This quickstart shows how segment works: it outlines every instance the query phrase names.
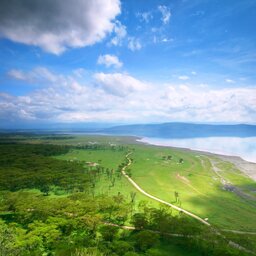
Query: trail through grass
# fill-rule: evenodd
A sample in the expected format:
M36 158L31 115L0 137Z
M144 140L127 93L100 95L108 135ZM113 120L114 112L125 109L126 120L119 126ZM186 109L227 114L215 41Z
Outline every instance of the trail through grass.
M217 159L217 165L221 172L222 176L243 191L251 195L251 199L246 199L231 191L226 190L219 176L213 171L211 160L216 160L215 157L196 152L164 147L125 143L122 139L113 137L89 137L84 138L79 142L77 138L72 143L84 143L93 142L109 144L124 145L134 151L132 156L133 162L129 167L132 179L145 191L163 200L176 205L196 214L202 218L207 218L210 223L223 228L248 231L256 231L256 217L255 192L256 183L239 171L230 163ZM117 170L118 166L125 158L126 150L122 151L102 150L73 150L67 154L57 157L62 160L93 162L98 163L106 168ZM152 206L157 206L159 204L141 194L123 177L116 178L115 185L110 187L110 180L105 176L101 176L96 184L95 189L95 194L107 194L114 195L120 192L129 201L131 192L136 192L136 201L144 200L149 201ZM178 193L178 198L175 197L175 192Z

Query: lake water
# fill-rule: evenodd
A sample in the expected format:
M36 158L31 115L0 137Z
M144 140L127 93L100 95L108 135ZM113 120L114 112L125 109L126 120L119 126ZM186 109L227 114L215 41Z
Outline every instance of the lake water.
M256 163L256 137L241 138L237 137L215 137L201 138L179 139L170 139L154 138L144 137L138 141L144 142L155 145L166 146L170 146L184 148L188 148L193 150L197 150L220 154L225 155L235 156L239 156L245 160Z

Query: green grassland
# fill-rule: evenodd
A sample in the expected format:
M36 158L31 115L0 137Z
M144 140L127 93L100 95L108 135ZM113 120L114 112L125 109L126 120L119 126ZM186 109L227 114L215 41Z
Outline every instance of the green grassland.
M134 161L131 167L133 179L147 192L169 202L175 203L174 192L179 192L180 203L176 203L185 209L197 214L203 218L208 218L209 223L225 228L256 231L256 224L255 220L256 214L255 194L246 200L235 193L224 189L219 177L213 171L209 159L210 157L195 152L185 151L168 148L148 146L137 146L133 156ZM238 170L232 171L226 167L227 163L222 163L221 170L224 177L228 177L237 187L241 187L244 191L250 193L246 186L256 187L256 183L243 174ZM162 158L169 155L173 156L170 161ZM178 163L181 158L185 161L182 163ZM228 166L232 165L229 162Z
M92 142L121 145L126 144L128 150L133 150L132 158L133 162L129 168L131 172L131 176L137 184L147 192L166 201L177 205L198 215L203 218L208 218L209 223L222 228L250 231L256 231L256 224L255 220L256 212L256 201L255 193L256 183L237 169L231 163L222 161L214 156L205 155L197 152L171 148L146 145L142 145L133 141L128 137L88 136L77 136L72 139L60 141L56 143L78 145ZM66 154L57 158L76 161L100 162L101 165L115 170L125 157L125 151L120 152L108 150L73 150ZM111 187L107 178L102 178L96 185L96 193L115 194L120 192L128 199L131 191L136 192L137 201L149 199L137 192L133 187L124 177L120 177L115 181L115 186ZM226 190L223 185L220 178L212 169L211 159L215 161L217 166L221 171L221 176L245 193L251 196L246 198L236 193ZM175 190L179 195L179 202L175 202ZM153 205L159 205L150 200ZM180 164L180 159L184 159Z
M112 186L110 180L106 174L98 176L95 185L94 191L95 195L103 194L106 195L116 195L120 193L124 196L127 201L131 200L130 196L132 192L136 193L135 201L137 210L139 202L143 201L147 201L149 206L154 207L158 207L159 203L141 194L128 182L126 178L121 175L117 175L117 170L119 165L125 160L125 156L127 152L128 148L124 151L120 151L116 150L114 151L110 149L98 150L90 150L78 149L72 150L68 153L64 155L54 157L61 160L75 161L80 162L84 162L86 168L87 166L86 162L96 163L103 167L107 168L113 171L113 176L116 180L114 186ZM88 172L92 172L95 170L95 166L88 169ZM99 142L107 142L105 137Z
M54 135L26 136L19 135L15 137L5 138L1 145L1 164L0 173L2 178L0 196L0 202L4 202L0 207L0 216L7 224L0 230L3 234L6 229L15 233L15 237L23 242L25 231L30 235L44 239L42 235L38 233L42 228L45 233L48 228L52 228L54 232L47 232L48 245L43 250L51 252L64 246L65 253L60 252L55 255L68 255L64 240L72 238L72 229L78 234L88 238L91 231L86 235L79 227L85 221L96 221L97 227L94 234L99 241L107 242L100 227L102 223L100 219L121 223L119 217L126 216L121 225L137 225L134 220L137 213L147 219L144 230L132 232L120 229L120 234L115 236L113 244L108 242L104 247L97 246L100 250L105 251L109 249L116 251L114 243L125 246L125 238L140 254L135 255L204 255L200 252L210 252L206 255L224 255L217 252L225 249L229 241L225 240L226 246L222 244L221 237L217 236L214 232L190 217L164 206L140 193L120 172L123 166L127 165L127 152L132 162L125 170L136 183L145 191L152 195L185 209L203 218L208 218L209 223L221 229L227 229L256 232L256 225L255 221L256 211L255 197L256 183L241 172L231 163L220 159L216 156L188 150L166 147L147 145L139 143L132 137ZM225 232L226 238L254 251L255 234L234 234L230 232ZM140 234L150 239L155 236L157 242L144 254L142 249L137 247L137 238ZM173 232L188 234L199 234L200 239L196 236L192 238L186 237L160 237L154 232L148 235L153 230L161 230L162 234ZM51 243L51 235L61 231L61 245ZM62 220L69 226L74 218L79 225L74 222L74 228L63 228ZM13 221L22 226L24 230L13 229ZM80 238L76 237L77 244L72 249L81 246ZM238 255L234 248L229 248L231 255ZM59 222L51 226L52 221ZM233 190L227 189L232 185ZM135 201L131 199L135 194ZM214 248L217 243L220 247ZM209 249L209 244L214 247ZM120 251L117 255L123 255Z

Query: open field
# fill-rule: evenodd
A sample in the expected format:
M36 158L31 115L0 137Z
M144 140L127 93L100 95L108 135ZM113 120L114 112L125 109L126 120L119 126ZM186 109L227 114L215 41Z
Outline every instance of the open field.
M198 215L202 218L207 218L210 223L222 228L250 231L256 231L256 225L255 221L256 211L256 183L237 169L232 163L222 160L213 155L205 154L201 152L186 151L172 148L137 144L128 137L88 136L75 136L75 138L67 140L58 140L57 143L75 145L92 142L121 145L128 146L127 150L134 150L131 156L133 163L129 168L131 172L131 176L134 181L147 192L157 197L181 207ZM117 168L124 158L124 152L114 152L107 150L103 151L87 150L73 150L67 154L59 157L59 159L76 160L80 160L96 162L100 161L102 166L110 168ZM96 185L96 193L116 194L120 192L129 198L131 191L136 192L136 200L149 200L134 189L123 177L119 177L114 186L109 188L109 181L103 178ZM176 203L175 192L178 192L178 201Z
M256 230L255 220L256 212L256 201L255 193L256 185L253 181L238 170L231 171L230 167L232 164L196 153L168 148L149 146L150 147L141 146L137 146L133 155L134 160L131 167L133 179L147 192L169 202L177 205L198 215L203 218L208 218L209 223L214 224L220 227L231 228L245 230ZM229 187L225 183L226 179L242 192L241 194L235 191L229 191ZM216 173L213 168L214 160L221 171L222 172ZM174 195L175 191L178 192L180 202L175 202L176 200ZM170 161L165 158L171 156ZM183 162L179 163L182 158Z
M95 184L94 193L97 195L101 194L108 195L116 195L120 192L128 201L131 200L131 192L136 193L135 200L137 209L139 201L147 201L150 206L158 207L159 203L152 200L148 198L140 193L128 182L127 182L126 178L121 175L117 175L117 170L119 165L125 160L125 156L128 149L121 151L114 151L110 149L102 150L88 150L79 149L75 150L72 150L67 154L55 157L58 159L72 161L81 161L85 162L85 167L87 166L86 162L98 164L103 167L108 169L113 172L113 176L116 184L112 185L110 179L107 175L101 175L97 178L97 182ZM95 170L97 166L89 168L88 172Z
M0 236L4 238L1 242L0 255L54 255L71 255L89 240L91 249L104 251L118 252L118 254L105 254L109 255L124 255L123 250L137 251L134 255L144 255L145 250L151 255L169 255L173 252L177 255L201 255L200 250L196 248L190 253L189 245L184 246L183 238L177 237L168 242L168 237L163 239L160 235L160 230L151 232L146 230L163 228L161 222L163 209L157 209L152 207L158 207L158 203L138 193L127 181L118 171L120 164L124 168L128 148L103 144L99 145L87 143L86 148L61 146L35 143L30 144L28 140L24 140L25 143L9 142L1 143L0 172L1 176L0 189ZM147 217L150 222L146 223L145 230L141 229L129 231L120 229L118 233L114 230L108 230L105 222L124 224L127 220L130 224L137 213ZM185 218L178 218L167 209L165 209L169 222L165 222L165 227L172 219L179 224L173 232L181 232L177 229L181 226L189 232L188 228L190 224L198 226L197 222L190 222ZM131 203L131 192L136 193L135 203ZM149 202L141 205L138 204L143 200ZM149 217L146 207L152 212ZM158 221L153 218L157 216L161 217ZM117 180L112 184L114 178ZM145 244L146 239L150 240ZM108 231L111 235L109 239ZM103 247L98 246L102 243ZM137 238L141 237L137 242Z
M203 244L212 241L214 245L225 233L226 241L233 241L234 245L232 250L236 250L237 246L241 246L244 253L255 250L256 225L255 220L256 213L255 182L241 172L234 164L223 160L214 155L194 151L141 144L131 137L85 136L42 136L20 136L18 140L8 139L1 145L2 167L1 171L4 178L2 184L3 190L1 195L5 202L5 206L1 206L1 217L7 221L24 221L18 218L19 214L23 214L27 220L31 219L30 214L35 218L43 219L55 210L55 204L60 204L58 211L63 212L63 218L85 216L83 210L89 200L88 206L92 209L106 205L107 209L97 213L105 220L136 227L133 217L138 214L152 220L159 214L163 219L158 226L154 226L154 222L146 222L137 226L142 233L144 224L146 230L153 230L153 234L158 235L160 230L166 234L171 234L173 229L179 233L189 235L184 242L185 236L173 238L171 244L165 244L165 239L152 247L152 255L169 255L170 251L173 255L198 255L196 246L190 254L188 249L190 245L198 242L188 240L197 240L194 231L198 233ZM220 230L225 229L230 231L217 231L198 222L201 218L201 223L206 221ZM169 217L165 219L165 212L171 215L180 225L171 224ZM14 204L14 208L8 206L8 200ZM204 239L210 231L212 238ZM116 204L113 208L108 208L108 204ZM179 207L178 211L173 209L173 205ZM111 214L112 210L117 211L115 216ZM137 236L131 231L131 238ZM134 181L141 189L135 188ZM188 218L186 211L192 213ZM185 248L179 244L186 243ZM98 221L99 229L102 224ZM14 212L15 206L18 211Z

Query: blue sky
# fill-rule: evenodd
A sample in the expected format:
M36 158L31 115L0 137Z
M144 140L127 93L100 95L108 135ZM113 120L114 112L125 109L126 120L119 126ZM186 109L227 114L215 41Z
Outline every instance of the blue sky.
M169 1L137 0L122 1L116 0L71 0L64 3L60 0L33 1L19 0L11 1L3 0L0 4L0 119L3 127L12 127L25 124L32 125L44 123L66 123L93 122L126 123L169 122L176 121L218 123L256 123L256 35L255 31L256 19L256 2L252 0L208 0L177 0Z

